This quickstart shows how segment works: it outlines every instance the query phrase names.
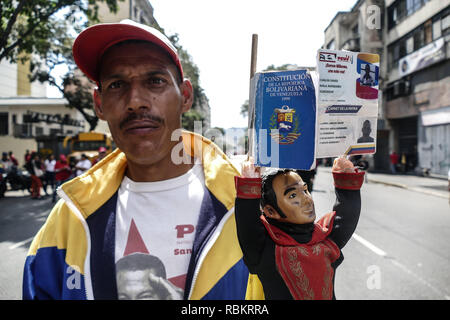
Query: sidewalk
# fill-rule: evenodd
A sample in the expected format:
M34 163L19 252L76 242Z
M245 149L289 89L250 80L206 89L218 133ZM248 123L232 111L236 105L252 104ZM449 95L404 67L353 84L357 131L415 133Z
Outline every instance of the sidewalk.
M368 183L379 183L406 189L444 198L449 200L448 182L447 180L439 178L417 176L415 175L393 174L370 172L366 172ZM317 170L321 170L331 172L331 167L327 167L319 166Z

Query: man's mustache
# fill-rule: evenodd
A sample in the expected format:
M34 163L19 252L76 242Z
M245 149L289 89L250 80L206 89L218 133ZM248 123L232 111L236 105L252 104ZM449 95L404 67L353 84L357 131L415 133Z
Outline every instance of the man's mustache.
M164 121L161 117L147 113L130 113L130 114L120 122L119 127L121 130L128 122L138 120L150 120L163 125Z

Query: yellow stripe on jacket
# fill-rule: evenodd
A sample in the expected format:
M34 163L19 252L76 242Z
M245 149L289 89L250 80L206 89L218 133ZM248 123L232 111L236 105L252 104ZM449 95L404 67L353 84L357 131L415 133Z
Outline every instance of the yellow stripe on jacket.
M74 267L82 274L84 274L84 263L87 250L87 243L86 234L82 223L61 199L55 206L48 217L46 222L35 237L29 249L28 255L35 255L40 248L53 247L66 250L65 262L69 265Z

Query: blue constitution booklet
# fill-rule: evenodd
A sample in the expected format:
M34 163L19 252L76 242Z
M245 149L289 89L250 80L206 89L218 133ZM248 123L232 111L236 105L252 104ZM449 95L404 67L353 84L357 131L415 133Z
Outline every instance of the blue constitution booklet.
M249 153L255 160L256 166L310 170L315 167L316 113L316 96L315 89L311 75L307 69L256 73L251 82L249 109Z

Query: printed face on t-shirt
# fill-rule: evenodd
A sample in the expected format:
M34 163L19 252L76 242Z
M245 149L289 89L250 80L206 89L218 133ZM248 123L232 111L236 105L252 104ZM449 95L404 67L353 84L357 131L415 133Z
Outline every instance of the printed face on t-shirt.
M169 180L154 182L135 182L125 177L118 192L118 197L116 219L116 241L115 248L116 270L116 279L120 299L183 299L186 277L196 232L196 227L205 190L204 185L203 169L200 165L196 165L187 173L179 177Z

